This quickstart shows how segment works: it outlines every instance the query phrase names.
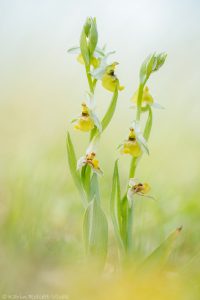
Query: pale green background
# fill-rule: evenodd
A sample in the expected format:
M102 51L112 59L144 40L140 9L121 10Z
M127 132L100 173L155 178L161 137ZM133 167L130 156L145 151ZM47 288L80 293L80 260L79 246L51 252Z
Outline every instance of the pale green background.
M180 243L181 260L198 251L199 241L200 191L199 187L200 173L199 165L200 125L199 77L200 61L199 55L200 51L200 5L198 1L146 1L113 1L24 1L20 1L0 1L0 94L0 135L1 139L0 154L0 218L3 246L1 251L7 255L7 247L17 253L31 254L31 260L37 257L55 262L72 261L81 255L82 249L80 241L82 221L82 212L81 203L68 171L65 143L66 131L70 130L78 155L83 155L87 145L87 135L73 131L69 121L80 113L80 104L85 98L85 92L88 88L83 66L77 63L75 56L67 54L67 49L78 44L81 28L87 16L97 16L100 46L106 43L109 49L117 51L113 59L120 62L116 72L125 89L120 95L115 116L109 128L102 138L98 154L105 176L101 181L104 209L108 213L111 178L114 160L119 156L116 147L127 135L135 111L129 109L131 96L137 88L139 67L144 58L153 51L166 51L169 55L163 68L150 79L149 86L155 100L165 107L165 110L155 110L153 130L149 145L150 157L144 156L136 176L142 180L149 181L152 186L152 194L159 200L155 203L148 200L142 200L135 226L144 233L136 239L136 245L145 253L156 246L162 238L176 226L183 225L184 229ZM97 89L98 112L101 117L111 98L111 94L99 85ZM129 158L121 157L120 164L122 181L125 185L128 171Z

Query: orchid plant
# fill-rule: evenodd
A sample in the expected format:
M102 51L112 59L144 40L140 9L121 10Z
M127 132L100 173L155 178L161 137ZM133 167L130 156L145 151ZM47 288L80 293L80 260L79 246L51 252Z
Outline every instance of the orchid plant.
M101 136L109 124L114 114L116 108L118 96L118 92L125 88L121 86L115 71L118 62L110 60L110 58L114 51L107 52L105 47L99 47L98 42L98 35L96 19L89 17L86 21L82 29L79 46L69 49L68 53L76 53L77 61L84 66L86 76L88 83L88 90L81 104L82 109L80 115L72 120L75 130L81 133L89 133L88 140L88 147L80 158L77 159L71 137L68 131L67 136L67 147L69 168L82 200L84 209L83 235L86 252L89 256L94 256L104 262L106 258L108 245L108 223L107 218L102 209L99 182L99 177L103 175L98 158L98 145L101 139ZM136 92L132 95L131 101L136 112L134 121L132 120L127 138L118 147L121 154L127 155L131 156L130 166L127 185L124 189L124 195L121 194L120 178L117 159L115 163L112 184L110 207L110 212L116 235L117 241L123 257L130 257L132 250L133 238L132 230L135 196L154 198L150 194L150 186L148 182L138 181L135 177L135 173L143 153L149 154L148 141L151 132L153 116L152 108L162 108L162 106L155 102L147 86L147 82L152 74L159 70L164 63L167 55L164 53L153 53L147 57L140 68L139 81L139 86ZM112 95L110 104L101 121L96 111L96 86L98 82ZM154 251L153 256L160 252L160 249L166 249L180 230L180 228L168 237L159 248ZM141 120L146 116L146 122L142 129Z

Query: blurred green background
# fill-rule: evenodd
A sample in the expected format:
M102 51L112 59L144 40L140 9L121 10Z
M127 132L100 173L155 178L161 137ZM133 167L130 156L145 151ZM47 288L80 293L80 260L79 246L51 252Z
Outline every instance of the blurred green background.
M155 110L153 128L149 146L150 156L144 156L137 172L137 177L150 183L157 202L143 199L137 205L134 227L135 237L135 254L145 255L155 248L172 229L183 224L183 231L172 257L174 264L180 266L199 253L200 209L200 170L199 166L200 126L199 78L200 58L200 3L196 0L188 1L184 0L168 1L156 0L92 1L70 0L48 1L4 1L0 0L0 37L1 41L0 54L0 135L1 139L0 154L0 261L2 273L1 290L24 289L34 290L59 288L61 284L62 272L66 272L72 266L83 259L82 232L82 220L83 210L80 199L70 176L68 168L65 142L67 129L71 132L78 156L83 155L88 144L88 136L73 130L69 121L80 113L80 105L88 88L83 66L77 63L75 56L67 54L67 49L78 44L81 28L87 16L96 16L99 34L99 45L107 44L108 49L117 51L113 58L120 63L117 69L117 74L125 89L120 95L116 112L112 122L103 136L99 147L98 156L105 175L100 181L104 210L108 214L111 179L114 161L119 155L116 148L127 135L130 124L134 116L134 111L129 109L130 99L138 84L138 73L142 60L153 51L165 51L169 54L166 63L160 71L153 75L149 83L150 90L156 101L165 107L165 110ZM112 95L98 84L97 91L98 115L102 116L108 105ZM130 158L123 156L120 160L120 175L124 184L126 184ZM115 256L115 242L110 224L110 241L111 249L109 256L111 263ZM19 267L23 270L22 278L18 277Z

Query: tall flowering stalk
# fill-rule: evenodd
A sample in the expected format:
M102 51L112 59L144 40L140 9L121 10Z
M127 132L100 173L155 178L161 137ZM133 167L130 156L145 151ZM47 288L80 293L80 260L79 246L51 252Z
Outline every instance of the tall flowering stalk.
M89 138L88 147L83 155L77 159L69 131L67 135L67 148L70 171L81 197L85 211L83 225L83 234L86 252L90 255L97 257L104 262L107 254L108 236L108 228L107 219L101 207L101 198L99 186L99 177L103 175L98 158L97 150L101 135L109 124L113 116L116 107L118 96L118 91L123 90L115 73L115 69L118 64L117 62L108 63L108 57L115 52L106 52L105 47L101 48L98 45L98 32L95 18L87 18L82 30L80 40L80 46L69 49L68 52L77 54L77 59L84 67L89 89L86 94L84 101L81 104L81 113L77 118L73 119L74 127L77 131L84 133L89 133ZM102 120L99 120L96 111L96 105L95 90L99 80L103 88L112 93L112 98L109 106Z
M149 154L148 144L148 140L150 136L152 125L153 116L152 111L152 107L162 107L153 101L154 100L150 93L148 88L146 85L148 80L152 73L156 72L164 64L166 57L165 53L158 54L154 53L147 57L141 66L139 80L139 87L131 99L136 109L136 115L130 127L128 138L119 146L122 154L127 154L132 157L130 162L129 177L125 193L122 197L121 192L120 181L118 167L118 160L116 161L113 176L113 182L111 198L111 214L117 239L122 253L126 256L131 254L133 240L132 231L135 195L152 197L149 193L150 189L150 185L142 181L141 182L135 179L135 173L143 153ZM142 130L141 122L142 117L147 114L146 122L144 127Z
M81 112L79 116L72 120L75 130L82 133L89 133L88 140L88 147L79 159L77 159L71 137L69 131L67 134L67 147L69 168L75 184L80 194L85 211L83 225L83 234L86 252L90 257L94 256L104 263L106 258L108 245L108 225L107 218L102 209L101 204L101 197L99 185L99 178L104 174L98 159L98 143L100 142L102 134L109 124L114 114L117 103L118 94L124 87L120 85L119 80L115 73L115 70L118 63L114 61L108 62L108 60L114 52L107 52L105 47L98 47L98 32L95 18L87 18L82 30L79 45L68 50L69 53L75 53L77 56L77 61L83 65L88 83L88 90L86 93L84 101L80 101ZM153 198L150 194L150 185L146 182L135 180L135 172L143 153L149 154L148 143L152 127L153 114L152 107L162 108L159 104L155 102L147 86L147 82L151 75L158 70L164 64L166 57L165 53L158 54L154 53L145 59L140 69L139 80L139 85L131 100L136 109L135 119L133 120L127 133L127 137L119 147L121 154L130 155L131 159L128 180L123 196L121 192L120 180L118 166L118 160L115 162L111 194L110 211L118 244L124 258L129 258L132 252L133 237L132 232L135 196L146 197ZM162 242L160 246L153 251L147 260L148 265L159 258L161 263L168 256L173 242L181 228L178 228L169 235L166 240ZM104 89L112 93L112 98L109 106L101 121L96 112L96 86L99 81ZM142 126L142 120L145 115L145 126Z

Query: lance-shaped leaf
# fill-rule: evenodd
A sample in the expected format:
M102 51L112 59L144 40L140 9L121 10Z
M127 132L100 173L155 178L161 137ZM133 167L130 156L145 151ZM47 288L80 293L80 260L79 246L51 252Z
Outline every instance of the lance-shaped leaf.
M110 122L114 114L116 108L118 96L118 90L117 85L114 92L109 106L101 122L101 127L98 128L100 133L102 132L106 129ZM96 125L94 129L91 131L90 140L92 140L97 133L98 131L97 129L97 125L95 124Z
M98 177L96 173L93 173L91 180L90 187L90 200L94 199L94 197L99 204L100 202L100 195L98 181Z
M114 90L113 96L107 111L104 116L101 123L102 123L102 131L104 131L106 129L110 122L114 114L116 107L118 96L118 87L116 84L115 92Z
M85 244L86 252L87 254L97 258L103 263L104 263L107 255L108 239L108 226L107 219L99 204L96 200L95 197L90 203L87 208L84 216L83 229L83 235Z
M66 142L68 157L68 162L71 174L75 184L81 195L84 205L86 205L87 201L86 203L85 194L81 183L81 179L78 171L77 170L77 161L73 145L69 132L68 131L67 136Z
M176 239L179 235L182 229L182 227L179 227L170 234L169 235L148 257L144 260L141 266L143 268L149 268L158 266L159 268L164 266L164 265L167 261L167 260L173 249L174 243Z
M112 183L112 187L110 205L110 211L113 224L116 236L120 246L124 245L123 244L121 238L121 224L122 220L121 209L121 200L120 183L118 167L118 160L116 160L114 168Z

